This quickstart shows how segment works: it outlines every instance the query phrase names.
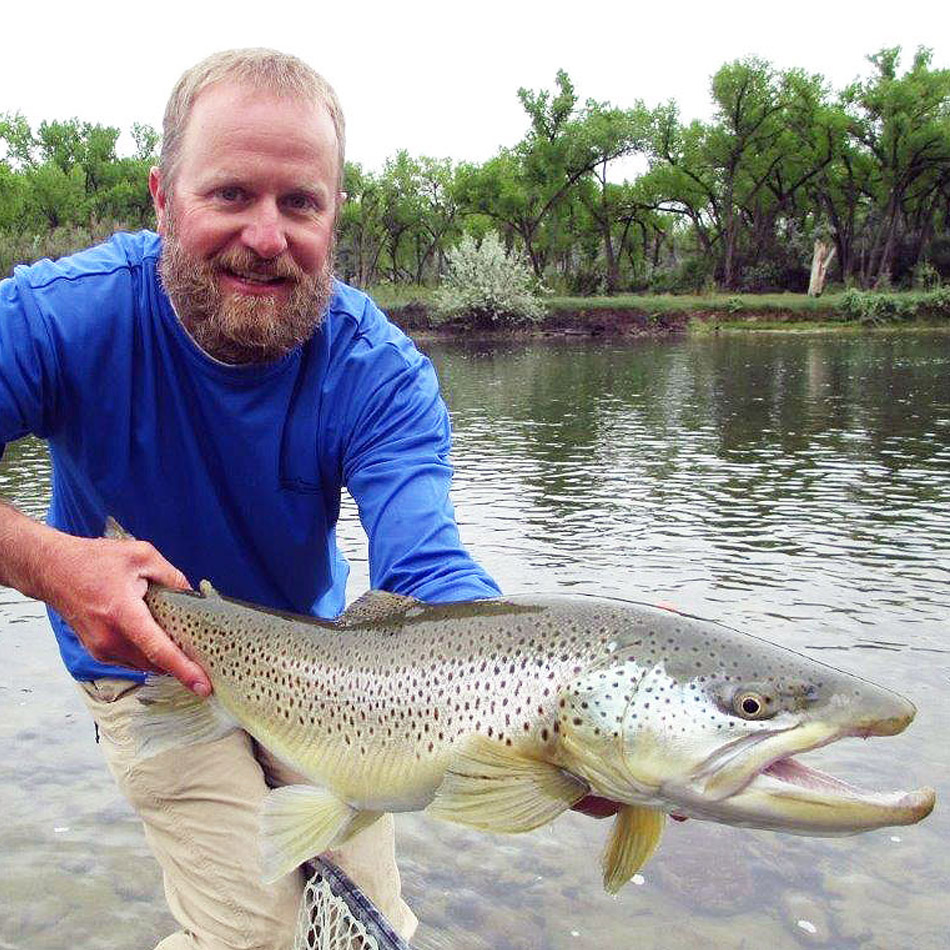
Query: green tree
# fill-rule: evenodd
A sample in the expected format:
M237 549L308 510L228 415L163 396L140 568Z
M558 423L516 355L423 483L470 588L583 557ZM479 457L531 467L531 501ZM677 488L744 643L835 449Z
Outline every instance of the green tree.
M896 256L902 237L910 240L914 264L931 232L935 213L945 198L945 186L950 156L950 70L931 69L932 51L918 48L910 69L903 75L898 75L901 50L897 47L882 50L868 58L876 71L866 80L849 86L842 99L852 119L851 133L858 147L871 157L865 184L870 202L867 230L867 249L861 275L863 284L888 282L894 269Z
M3 147L4 153L0 158L15 170L35 165L37 144L28 121L20 112L0 114L0 141Z
M478 169L470 170L460 187L467 209L492 217L503 226L502 230L519 235L536 276L540 278L558 239L558 224L565 220L556 213L575 187L598 168L641 147L642 110L623 111L591 100L579 109L573 85L567 73L561 69L556 76L556 90L532 91L522 88L517 93L531 123L525 138L512 149L503 149L499 155Z

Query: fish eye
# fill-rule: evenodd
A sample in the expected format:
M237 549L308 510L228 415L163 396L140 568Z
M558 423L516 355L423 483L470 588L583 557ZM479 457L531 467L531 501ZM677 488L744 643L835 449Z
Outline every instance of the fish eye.
M736 714L745 719L752 720L762 718L769 714L767 699L759 693L746 690L736 694L733 700L733 708Z

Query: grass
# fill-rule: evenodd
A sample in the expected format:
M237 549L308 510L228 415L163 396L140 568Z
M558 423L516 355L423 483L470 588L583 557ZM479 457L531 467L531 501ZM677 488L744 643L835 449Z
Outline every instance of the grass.
M755 312L797 312L824 314L834 310L843 293L828 294L820 298L810 298L804 294L781 293L773 294L740 294L734 295L716 293L701 295L645 294L624 294L612 296L553 296L545 299L549 311L588 311L600 309L632 310L650 313L683 313L740 310ZM405 306L412 303L431 304L436 294L436 288L413 284L382 283L368 288L367 292L383 309Z
M835 311L844 293L830 294L817 298L811 298L804 294L783 293L771 294L730 294L715 293L700 295L644 294L627 294L610 297L552 297L546 302L552 311L581 311L603 309L628 309L650 313L705 313L709 312L792 313L827 316Z
M549 317L576 320L579 328L603 311L658 318L670 315L696 316L692 327L701 331L706 328L729 329L814 329L818 326L843 327L924 323L946 325L950 316L950 290L944 288L934 291L907 291L878 293L835 290L815 299L801 293L741 294L714 293L691 295L655 294L624 294L608 297L551 296L545 299ZM434 303L436 288L415 285L380 284L368 290L384 310L394 313L412 305L425 309Z
M378 305L385 311L408 306L412 304L421 304L428 307L434 303L436 288L413 284L403 284L383 283L366 288L366 291Z

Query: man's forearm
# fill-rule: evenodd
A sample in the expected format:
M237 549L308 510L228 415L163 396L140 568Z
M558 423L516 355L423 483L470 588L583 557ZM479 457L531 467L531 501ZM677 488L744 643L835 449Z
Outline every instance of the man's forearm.
M0 499L0 584L15 588L27 596L55 604L56 593L53 587L51 566L65 554L64 548L70 544L69 536L22 513L10 503Z

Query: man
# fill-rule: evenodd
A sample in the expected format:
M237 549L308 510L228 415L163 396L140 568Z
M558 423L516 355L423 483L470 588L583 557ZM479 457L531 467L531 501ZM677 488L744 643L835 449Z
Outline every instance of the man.
M337 98L324 81L300 60L268 50L219 53L189 70L174 89L165 114L160 165L149 175L159 232L126 235L62 261L21 268L0 286L0 443L33 433L49 441L53 467L53 492L47 526L0 506L0 582L46 601L63 658L93 713L109 768L144 821L147 838L162 866L168 902L182 929L158 944L164 950L288 947L303 879L296 873L268 887L260 885L256 835L258 806L268 786L291 778L243 733L139 761L127 729L144 671L169 672L200 696L210 694L209 678L156 626L142 600L148 581L185 587L207 576L222 593L273 607L331 617L343 609L347 567L334 542L342 486L352 492L368 535L372 586L436 601L495 596L498 588L461 548L449 500L449 425L431 366L364 295L332 279L334 228L343 197L344 125ZM408 939L416 922L400 898L390 823L380 821L335 855ZM108 513L144 542L100 538Z

